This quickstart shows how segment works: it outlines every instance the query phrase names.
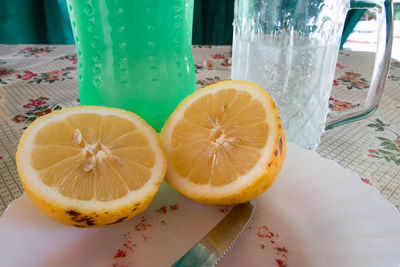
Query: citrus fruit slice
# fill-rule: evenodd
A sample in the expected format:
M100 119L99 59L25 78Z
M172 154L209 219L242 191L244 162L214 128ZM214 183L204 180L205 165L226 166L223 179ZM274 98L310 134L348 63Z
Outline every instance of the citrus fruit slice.
M201 203L210 204L233 204L246 202L256 197L270 187L280 171L284 160L286 149L286 142L279 115L272 98L260 87L252 83L241 81L224 81L200 89L182 101L171 115L162 129L161 136L167 156L168 164L166 182L180 192L190 198Z
M146 122L133 113L117 109L91 106L69 108L54 112L40 118L34 122L26 129L21 138L18 147L16 157L17 166L21 182L27 194L40 211L57 221L61 223L78 227L97 227L116 224L122 222L146 209L157 191L164 177L166 170L166 156L158 135Z

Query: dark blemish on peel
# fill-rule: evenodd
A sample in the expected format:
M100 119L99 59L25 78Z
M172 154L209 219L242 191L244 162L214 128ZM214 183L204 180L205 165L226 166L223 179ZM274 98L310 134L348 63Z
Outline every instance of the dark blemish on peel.
M84 223L88 226L94 226L95 224L93 217L87 216L82 216L81 213L78 212L73 210L70 210L66 211L66 213L71 216L71 220L78 223ZM79 225L81 226L73 225L79 227L83 227L85 226Z
M120 218L115 221L111 223L105 224L107 225L111 225L120 223L127 219L128 217L127 216L125 217Z
M78 212L73 210L70 210L66 211L67 214L71 216L78 216L81 214Z

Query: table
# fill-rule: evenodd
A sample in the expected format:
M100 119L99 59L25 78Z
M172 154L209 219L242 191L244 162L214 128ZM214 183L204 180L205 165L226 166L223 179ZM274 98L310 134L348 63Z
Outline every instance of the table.
M78 65L74 46L66 45L0 45L0 214L2 214L8 204L24 192L19 180L15 160L15 154L19 138L26 127L37 118L55 110L80 105L77 88L76 74ZM400 202L400 63L393 60L391 64L387 82L380 106L374 114L366 119L332 129L324 133L317 151L322 157L336 161L342 166L359 174L363 181L377 188L383 196L399 208ZM333 110L342 110L362 103L370 81L375 54L347 51L340 51L333 85L333 89L329 103ZM198 88L230 77L230 66L231 46L193 46L193 52Z

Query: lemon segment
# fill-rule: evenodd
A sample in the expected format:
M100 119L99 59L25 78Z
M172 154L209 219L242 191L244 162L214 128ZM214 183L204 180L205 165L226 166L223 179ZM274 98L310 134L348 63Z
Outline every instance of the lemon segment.
M124 221L142 211L147 207L162 181L166 171L166 156L160 140L156 132L144 121L134 114L118 109L98 107L74 107L51 113L42 117L30 125L21 137L16 156L18 169L21 181L27 194L41 211L52 218L62 223L79 227L98 227Z
M176 109L170 117L161 132L161 137L168 157L168 168L166 178L167 183L188 197L199 202L209 204L233 204L245 202L256 197L267 189L273 182L281 169L285 155L286 147L286 141L277 109L271 97L260 87L252 83L240 81L223 81L199 90L186 98Z

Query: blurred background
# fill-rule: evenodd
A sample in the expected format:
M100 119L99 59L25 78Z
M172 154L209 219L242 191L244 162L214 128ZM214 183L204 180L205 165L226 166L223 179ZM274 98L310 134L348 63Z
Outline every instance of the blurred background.
M67 9L66 0L0 0L0 44L74 44L73 37ZM232 26L233 16L234 0L194 0L193 44L200 45L231 45L233 30ZM359 51L375 51L376 47L376 12L368 10L351 10L348 14L343 32L341 48ZM395 15L394 40L392 57L400 61L400 0L393 0Z
M347 32L348 36L345 37L345 42L343 42L343 49L353 50L358 51L364 51L375 52L377 43L376 44L377 36L377 25L376 20L377 16L376 12L369 10L363 10L356 16L359 17L354 22L354 26L351 31ZM400 0L393 0L394 12L394 32L393 36L392 57L400 62Z
M66 0L0 0L0 44L74 44L74 41L67 8ZM232 24L233 18L234 0L194 0L194 7L193 44L204 44L227 45L232 43L232 37L233 31Z

